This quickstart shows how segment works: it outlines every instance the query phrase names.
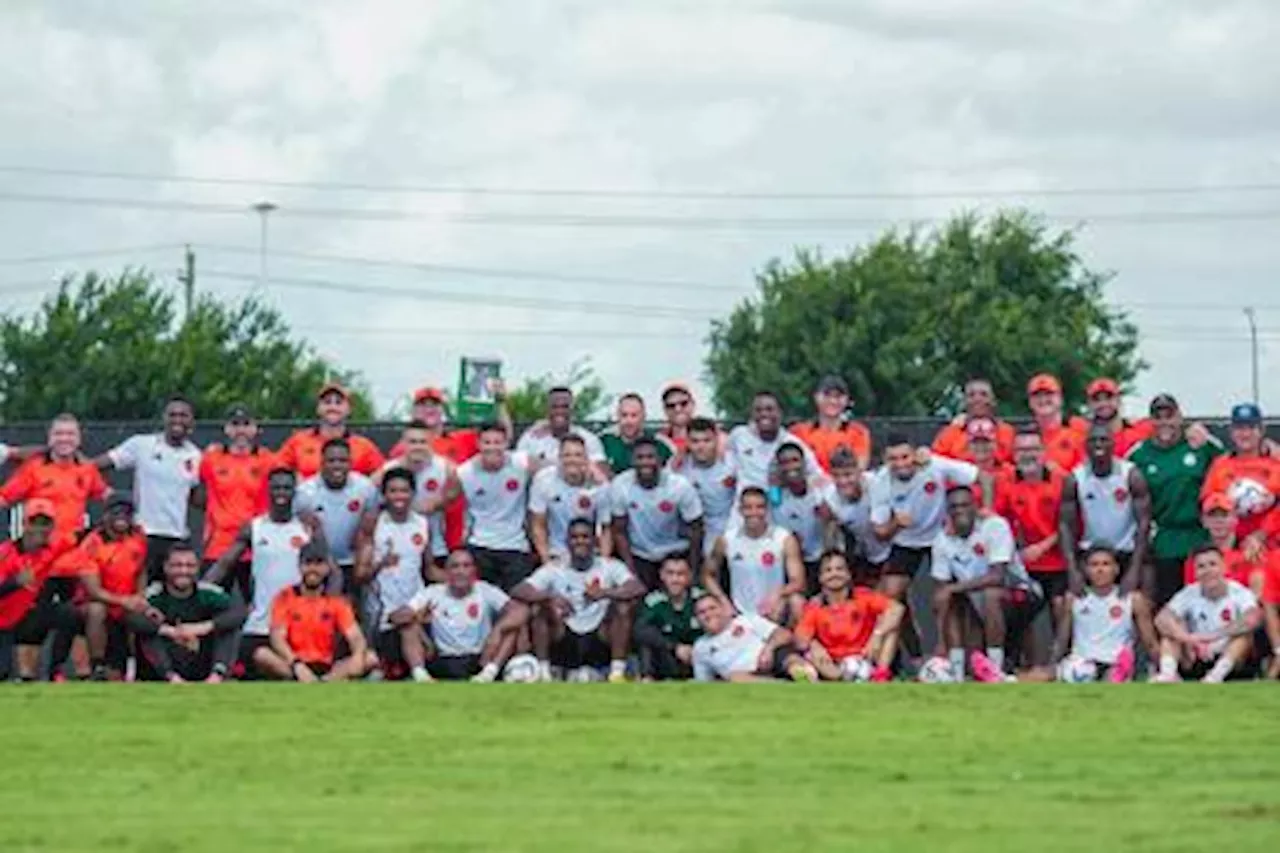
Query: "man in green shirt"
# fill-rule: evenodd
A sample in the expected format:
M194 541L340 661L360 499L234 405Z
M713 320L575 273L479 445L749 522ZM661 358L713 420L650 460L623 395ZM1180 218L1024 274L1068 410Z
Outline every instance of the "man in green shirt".
M643 398L638 394L633 392L622 395L618 400L616 412L617 424L603 432L600 437L612 476L632 468L632 455L634 443L642 437L654 439L657 443L661 463L665 465L674 453L674 449L667 438L645 430L646 412Z
M154 678L171 682L202 681L214 683L224 680L237 653L240 629L246 617L245 606L217 585L197 582L199 562L191 545L179 542L169 550L164 567L164 580L148 587L146 591L147 610L139 614L128 614L130 626L139 639L143 662Z
M692 677L692 645L703 633L703 628L694 613L695 602L706 594L703 590L692 585L692 570L685 556L673 555L665 560L660 570L661 588L646 596L634 630L634 640L640 659L641 680L687 679Z
M1161 394L1152 400L1150 412L1154 425L1154 435L1132 450L1128 457L1146 479L1151 494L1153 539L1149 553L1152 564L1145 577L1145 588L1156 610L1164 606L1183 585L1183 566L1190 553L1210 539L1200 523L1200 492L1210 465L1224 450L1215 439L1194 447L1186 440L1183 418L1176 400L1168 394Z

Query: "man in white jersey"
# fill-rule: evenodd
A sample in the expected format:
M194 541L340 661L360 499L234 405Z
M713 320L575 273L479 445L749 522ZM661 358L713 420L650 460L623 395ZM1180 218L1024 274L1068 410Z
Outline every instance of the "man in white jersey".
M413 509L417 485L414 473L406 468L395 468L383 473L381 488L383 510L367 514L361 522L356 562L356 577L359 582L369 584L365 598L370 622L376 632L374 645L385 675L392 679L403 678L406 669L415 682L432 681L426 667L426 654L421 627L416 622L400 625L392 623L391 614L408 606L415 596L425 588L425 579L433 567L429 520Z
M579 436L569 435L562 439L558 465L543 468L535 474L529 492L529 532L535 556L540 565L567 553L567 535L569 522L576 518L588 518L597 524L601 555L612 555L611 516L611 501L608 483L597 479L591 470L584 441Z
M637 603L647 591L620 560L598 556L596 549L596 537L592 521L577 518L569 527L569 554L566 562L554 562L543 565L512 591L512 598L529 606L534 650L539 661L543 680L551 680L552 665L562 668L573 677L582 678L608 661L610 682L624 681Z
M842 536L838 537L845 553L855 586L876 587L891 551L891 543L877 536L871 518L871 484L874 476L863 469L862 461L851 449L842 447L832 453L829 462L833 485L827 492L827 506Z
M241 662L246 668L255 667L257 650L270 646L271 610L274 599L282 590L301 582L299 556L303 547L314 538L323 542L323 534L318 527L309 527L294 511L296 475L291 469L277 468L268 475L268 512L253 519L242 527L231 546L208 571L202 580L220 584L232 572L244 553L251 550L250 577L251 597L249 614L242 629Z
M758 615L780 624L795 623L804 607L805 570L800 547L794 535L783 527L772 523L767 494L763 489L751 486L742 491L738 504L741 523L732 527L716 541L702 575L703 587L710 593L732 603L737 612ZM727 573L728 595L724 587Z
M329 574L328 591L332 593L345 592L354 598L359 590L353 579L356 542L361 520L368 511L376 508L379 500L378 489L368 477L352 470L350 445L344 437L328 439L322 450L322 465L320 473L303 481L297 489L294 506L300 518L311 521L322 530L332 559L340 570Z
M817 681L817 673L794 648L792 632L759 615L748 613L735 614L729 604L717 595L707 595L696 601L695 615L707 632L694 643L692 659L694 679L701 682L720 680L732 682L746 682L786 679L798 681Z
M523 451L507 451L507 436L503 428L495 424L487 424L480 428L479 454L459 466L457 475L467 503L467 545L476 559L483 579L508 592L528 575L531 566L530 545L525 526L528 489L531 477L531 461Z
M574 396L572 390L566 387L554 387L547 392L546 405L546 417L528 428L521 436L515 450L525 454L535 468L552 465L558 460L561 440L568 435L576 435L583 440L590 464L607 477L606 456L601 440L594 433L572 422Z
M717 538L726 531L736 503L738 483L736 460L731 453L720 453L720 434L714 421L699 416L687 424L686 448L668 464L672 471L686 478L697 492L704 509L704 554L709 554Z
M999 515L979 515L972 485L960 485L949 488L946 499L949 527L938 532L931 553L931 575L935 582L934 607L939 633L936 655L946 652L954 679L964 679L967 646L977 646L977 637L985 647L985 655L976 648L968 659L974 677L981 681L1003 681L1006 648L1017 648L1043 602L1042 593L1023 568L1009 523Z
M425 423L414 421L403 430L400 446L403 450L403 455L388 462L373 478L375 483L379 483L383 474L394 468L406 468L415 475L416 491L412 509L428 518L431 533L433 569L442 567L448 554L444 525L445 507L462 493L456 474L456 467L452 461L432 448L430 431Z
M1208 683L1219 683L1229 679L1250 678L1257 675L1257 662L1252 660L1253 636L1262 621L1262 612L1257 598L1249 588L1226 577L1226 565L1222 551L1215 544L1199 547L1192 555L1196 573L1196 583L1184 586L1159 613L1155 624L1161 639L1158 681L1170 682L1192 677Z
M698 572L703 551L703 508L697 492L685 477L662 468L656 441L643 437L633 443L632 469L622 473L611 483L611 512L614 544L618 556L650 592L659 586L659 568L666 557L678 553L688 553L693 571Z
M822 471L813 452L788 430L782 427L782 409L775 394L761 390L753 399L750 423L734 427L729 434L725 451L737 462L739 489L751 486L766 488L776 484L772 468L778 447L786 443L796 443L804 450L807 476L818 476Z
M163 428L161 432L134 436L94 460L100 468L113 467L119 470L134 470L133 495L137 520L148 539L146 570L148 582L161 582L169 547L189 537L188 510L192 490L198 485L201 451L190 439L194 426L193 405L183 397L173 396L167 402L163 411Z
M807 475L803 449L798 443L786 442L778 448L775 461L779 484L771 504L773 523L791 532L799 544L805 569L805 594L815 595L819 592L818 571L820 559L836 530L828 504L829 482L812 483Z
M1068 577L1072 591L1079 591L1083 584L1078 553L1100 546L1116 551L1123 568L1120 584L1123 591L1128 592L1137 588L1145 562L1151 531L1151 500L1145 477L1130 461L1115 457L1115 437L1107 423L1095 422L1089 429L1086 445L1087 460L1064 479L1059 528L1059 536L1068 567Z
M390 614L390 622L398 627L414 624L425 626L430 640L428 672L438 680L471 680L484 683L493 682L515 650L518 631L528 619L527 610L497 587L478 579L478 567L467 549L456 549L448 555L444 570L445 582L431 584L419 592L406 606Z

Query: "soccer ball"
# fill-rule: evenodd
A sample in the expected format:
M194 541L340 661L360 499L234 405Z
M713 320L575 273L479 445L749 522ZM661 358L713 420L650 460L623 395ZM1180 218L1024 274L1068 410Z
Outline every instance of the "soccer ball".
M1074 655L1069 655L1060 662L1057 671L1058 681L1073 683L1087 683L1096 681L1098 673L1096 662Z
M923 664L918 674L918 680L923 683L953 683L956 679L949 661L942 657L932 657Z
M863 683L869 681L873 668L871 662L860 656L855 656L844 659L841 663L841 678L845 681Z
M1234 505L1238 516L1248 516L1260 513L1269 508L1275 500L1267 487L1253 479L1243 478L1233 482L1227 491L1227 495Z
M536 682L539 677L539 665L537 660L534 656L527 654L514 656L506 665L503 672L503 681L510 683L529 683Z

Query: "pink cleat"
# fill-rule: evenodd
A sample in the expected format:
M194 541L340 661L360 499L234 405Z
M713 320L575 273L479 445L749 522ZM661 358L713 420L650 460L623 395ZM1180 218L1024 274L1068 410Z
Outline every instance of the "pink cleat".
M1125 646L1119 653L1108 675L1108 680L1112 683L1125 683L1132 680L1136 665L1135 653L1131 647Z
M983 653L975 651L971 653L969 662L971 671L976 681L986 683L1002 683L1006 680L1002 671Z

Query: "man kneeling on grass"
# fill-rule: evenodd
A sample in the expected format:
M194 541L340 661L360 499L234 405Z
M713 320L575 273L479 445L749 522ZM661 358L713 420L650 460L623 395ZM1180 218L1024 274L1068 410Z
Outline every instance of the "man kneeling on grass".
M807 604L795 630L795 647L806 655L823 680L888 682L891 678L890 667L897 651L899 628L906 608L894 599L862 587L854 588L852 575L844 553L832 550L823 554L819 562L818 577L821 593Z
M1155 681L1172 682L1187 678L1196 678L1208 683L1219 683L1229 679L1248 678L1256 675L1257 661L1252 659L1254 633L1261 623L1262 615L1257 598L1249 588L1225 576L1226 565L1222 551L1217 546L1207 545L1192 552L1197 581L1179 591L1160 612L1156 619L1156 628L1161 637L1159 673Z
M431 584L416 594L406 606L390 613L390 623L398 629L411 625L425 626L430 636L431 650L422 649L429 673L434 679L449 680L471 679L478 682L493 682L514 651L519 631L528 619L527 608L514 602L498 587L478 579L477 565L470 551L460 548L452 551L446 560L445 571L446 582ZM409 636L409 642L424 643L422 630Z
M531 624L534 649L540 665L542 680L551 680L551 666L561 667L575 679L588 680L594 669L609 662L609 681L624 681L636 605L647 590L619 560L599 557L596 552L595 523L582 517L570 522L568 533L568 563L549 562L512 590L512 597L531 607Z
M237 654L241 627L246 619L246 607L217 584L198 582L199 561L190 544L178 542L170 548L163 567L164 581L151 584L146 591L146 611L126 613L126 620L139 642L143 665L139 670L146 676L177 683L192 681L221 682Z
M795 649L791 632L756 614L735 614L728 603L714 595L706 595L696 603L695 612L706 633L693 646L693 670L695 680L704 682L718 679L734 682L746 682L788 679L799 681L817 681L817 673Z
M348 680L363 677L378 664L376 656L370 651L350 604L344 596L327 593L327 581L332 567L325 545L312 541L304 546L300 555L302 583L282 590L272 602L270 647L260 647L255 651L253 660L259 670L271 678L307 682ZM348 655L338 658L338 638L345 640Z

